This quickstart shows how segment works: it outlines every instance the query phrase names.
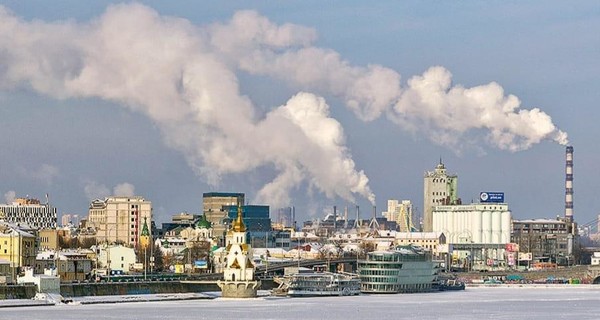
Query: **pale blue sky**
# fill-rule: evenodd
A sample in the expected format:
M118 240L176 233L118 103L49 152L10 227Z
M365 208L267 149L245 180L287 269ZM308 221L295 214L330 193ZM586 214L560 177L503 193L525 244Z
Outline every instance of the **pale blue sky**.
M521 101L521 109L539 108L551 117L553 124L567 133L575 149L575 219L582 224L597 218L598 210L595 199L598 193L600 146L597 142L600 92L600 6L598 2L531 1L524 4L519 1L415 1L366 3L361 1L226 2L218 1L140 1L161 15L180 17L200 28L216 22L227 23L237 10L253 9L276 25L291 23L313 28L318 36L313 46L334 50L351 65L361 67L376 63L400 73L402 87L413 76L420 75L432 66L442 66L453 74L453 83L469 88L495 82L504 88L504 93L516 95ZM0 86L0 179L0 196L13 190L17 196L29 195L42 198L47 192L61 213L86 214L89 201L84 188L96 187L110 189L124 182L134 185L136 193L154 202L156 221L165 222L178 211L199 212L202 193L212 191L245 192L251 200L264 185L276 176L269 164L239 173L224 174L218 187L211 187L188 166L182 153L166 145L158 124L141 114L101 98L69 98L60 100L37 92L24 85ZM387 199L411 199L422 213L423 172L434 168L441 156L449 171L459 175L459 194L466 203L476 200L480 191L504 191L514 218L551 218L564 212L564 147L547 139L526 150L515 152L500 150L480 140L457 153L453 147L436 145L422 132L410 133L384 116L368 122L360 120L344 106L343 100L325 92L314 92L326 99L331 114L343 127L347 147L358 171L363 170L376 197L378 211L384 210ZM75 23L85 24L102 15L111 1L0 1L7 8L27 23L36 20L46 23L70 19ZM248 96L260 115L284 103L300 90L277 79L237 72L241 93ZM340 197L329 199L303 182L290 196L302 220L321 215L334 206L355 206ZM371 212L368 200L357 195L362 212ZM0 53L0 76L6 63Z

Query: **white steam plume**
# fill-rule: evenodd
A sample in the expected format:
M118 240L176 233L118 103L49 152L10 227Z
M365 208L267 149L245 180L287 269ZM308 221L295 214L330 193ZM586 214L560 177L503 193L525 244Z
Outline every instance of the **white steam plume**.
M312 47L317 35L313 29L290 24L277 25L253 11L237 12L230 21L202 27L194 26L188 20L161 16L153 10L140 4L111 5L102 16L88 23L64 22L52 23L23 21L0 6L0 89L28 86L37 91L57 98L96 97L117 102L149 117L159 126L168 145L182 152L193 169L214 184L222 174L246 172L266 165L277 169L278 176L259 191L258 198L274 206L288 205L290 192L304 182L332 197L339 196L353 203L356 195L374 200L366 175L357 169L346 145L341 125L328 115L328 108L323 99L308 93L300 93L262 119L255 115L255 107L248 98L240 94L236 72L241 71L283 80L298 91L309 90L339 96L362 120L372 120L385 114L406 128L426 133L436 143L456 145L461 138L469 138L469 131L487 130L488 139L501 149L522 150L546 138L565 143L566 135L555 127L548 115L537 109L521 110L516 96L505 97L502 88L494 83L474 88L452 87L449 72L439 66L409 80L407 89L401 87L400 76L396 71L377 65L354 67L333 50Z
M135 194L135 186L131 184L126 182L116 185L113 189L113 195L117 196L130 197L134 196Z
M92 201L96 199L102 199L109 196L110 195L110 191L105 185L97 183L98 182L92 181L87 181L85 184L84 188L84 192L86 196L86 198L90 201Z
M377 65L362 67L352 66L335 51L309 46L317 37L312 30L287 24L279 27L253 11L237 12L228 24L218 24L212 27L211 43L242 70L252 73L272 76L304 89L317 90L339 96L362 120L373 120L386 111L391 119L408 130L426 133L433 142L456 149L470 131L483 129L488 131L487 138L492 145L501 149L513 151L524 150L545 139L564 145L568 143L567 134L556 127L548 115L536 108L531 110L520 109L520 101L513 95L504 96L504 90L495 82L471 88L465 88L459 85L452 86L450 72L442 67L432 67L421 76L416 76L408 81L408 87L404 89L400 87L400 75L394 70Z
M12 204L14 201L16 197L16 192L12 190L10 190L4 194L4 199L5 197L6 204Z
M257 119L251 101L239 93L238 80L229 62L211 46L203 30L193 26L185 20L160 16L150 8L137 4L111 6L99 19L86 24L29 22L23 21L0 7L0 87L10 88L25 84L39 92L59 98L80 97L97 97L118 102L151 118L160 128L168 145L184 153L190 166L214 184L222 174L243 172L267 165L273 166L280 174L258 193L258 197L274 206L289 205L289 190L305 181L332 197L339 196L353 202L356 194L369 199L374 198L365 175L354 168L354 163L346 147L340 123L328 117L328 108L323 100L310 94L302 93L291 99L289 105L276 109L263 120ZM85 188L87 196L93 198L106 194L109 190L103 185L88 183ZM322 126L316 129L305 121L314 121Z

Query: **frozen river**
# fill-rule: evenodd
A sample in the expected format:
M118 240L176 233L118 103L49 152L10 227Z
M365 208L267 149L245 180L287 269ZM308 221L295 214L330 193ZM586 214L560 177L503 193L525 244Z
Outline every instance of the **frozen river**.
M0 319L38 319L42 320L63 319L126 319L130 320L173 319L181 320L194 319L342 319L346 320L361 319L556 319L600 319L600 286L571 286L542 288L520 287L468 288L464 291L417 294L379 295L366 295L350 297L294 298L265 297L253 299L226 299L177 301L82 305L68 305L10 308L0 309Z

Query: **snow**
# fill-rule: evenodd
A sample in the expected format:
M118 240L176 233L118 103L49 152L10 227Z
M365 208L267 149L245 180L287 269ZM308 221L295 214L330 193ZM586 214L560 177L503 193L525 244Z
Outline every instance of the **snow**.
M160 319L175 319L179 320L196 319L342 319L486 319L600 319L600 286L586 285L530 287L524 286L500 287L469 287L464 291L427 293L420 294L368 295L342 297L290 298L265 296L252 299L228 299L224 298L192 300L137 302L138 303L64 304L53 306L43 306L0 309L0 319L42 319L46 320L59 319L141 319L145 320Z

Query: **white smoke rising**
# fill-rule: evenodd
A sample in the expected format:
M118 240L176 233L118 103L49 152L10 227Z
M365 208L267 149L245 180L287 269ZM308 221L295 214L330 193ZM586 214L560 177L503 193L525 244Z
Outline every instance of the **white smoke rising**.
M16 192L12 190L10 190L4 194L4 199L5 197L6 204L12 204L14 201L16 197Z
M131 184L126 182L116 185L113 189L113 195L117 196L130 197L134 196L135 194L135 186Z
M105 185L91 180L85 182L84 192L88 200L103 199L111 195L116 196L130 197L135 195L135 186L132 184L126 182L118 184L115 187L114 185L112 195L110 189Z
M399 100L394 107L391 118L404 127L409 129L429 132L433 142L459 149L469 131L483 129L488 131L486 139L488 144L504 150L517 151L527 149L545 139L550 139L562 144L567 144L567 134L557 129L548 115L536 108L531 110L519 109L520 103L519 99L513 95L505 96L503 88L494 82L489 84L470 88L465 88L459 85L452 86L450 72L444 68L439 66L430 68L422 76L415 76L408 81L408 88L404 90Z
M452 87L451 73L442 67L432 67L421 76L416 76L408 81L408 87L403 89L400 85L400 75L394 70L377 65L370 65L366 68L352 66L335 51L309 46L316 38L315 34L304 27L285 25L287 32L282 32L281 28L253 12L238 12L229 23L214 26L212 42L219 51L238 63L239 68L248 72L276 77L301 88L321 91L339 96L362 120L373 120L387 111L390 118L408 130L417 131L427 134L433 142L456 149L460 143L465 141L470 130L488 130L487 141L492 145L501 149L513 151L524 150L545 139L554 141L563 145L568 144L567 135L556 127L548 115L536 108L531 110L520 109L520 101L513 95L504 96L504 90L495 82L469 89L458 85ZM273 33L291 35L283 41L273 41ZM235 34L236 42L222 40L224 34ZM248 24L251 19L260 20L260 23Z
M18 172L25 177L42 183L47 185L51 185L55 178L59 176L59 169L52 165L46 164L42 164L39 168L35 169L30 169L22 167L18 167Z
M110 191L105 185L97 183L98 182L92 181L87 181L84 187L84 192L86 196L89 201L92 201L96 199L104 199L104 198L109 196L110 195Z
M212 184L217 184L222 174L241 173L265 166L274 168L278 175L258 192L257 198L275 207L289 205L291 192L306 181L310 189L318 190L330 197L341 197L353 203L357 195L375 202L366 175L357 169L348 149L341 124L329 116L329 108L323 98L303 91L259 119L252 101L240 94L236 72L241 71L283 80L298 91L311 90L340 97L357 116L364 120L373 120L385 114L407 129L426 133L437 143L455 146L473 130L485 130L489 141L496 147L513 151L525 149L545 138L566 142L566 134L556 128L548 115L538 109L522 110L518 99L511 95L505 97L502 87L494 83L472 88L452 87L450 73L441 67L435 67L409 80L407 89L401 87L400 76L396 71L379 65L353 66L335 51L311 46L318 36L312 28L289 24L278 25L253 11L239 11L228 22L199 27L183 19L161 16L156 11L140 4L111 5L101 17L87 23L24 21L0 6L0 88L10 89L21 86L58 98L96 97L117 102L149 117L161 129L166 143L184 154L189 165ZM110 190L102 185L91 183L85 187L86 194L107 194Z

